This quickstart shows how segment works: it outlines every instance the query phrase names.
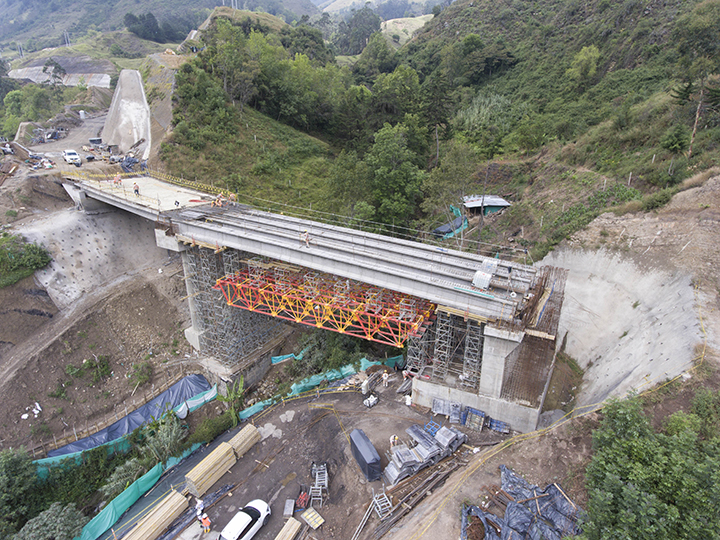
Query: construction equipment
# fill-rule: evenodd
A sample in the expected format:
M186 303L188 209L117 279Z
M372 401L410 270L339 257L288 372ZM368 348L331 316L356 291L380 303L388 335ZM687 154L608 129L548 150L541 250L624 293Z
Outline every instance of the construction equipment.
M382 491L376 494L373 487L372 489L373 497L372 505L378 517L382 520L390 514L392 509L392 505L385 491L384 485Z
M328 487L327 463L317 464L313 463L311 469L311 474L314 478L314 482L309 491L310 506L317 504L322 508L324 492L327 495Z

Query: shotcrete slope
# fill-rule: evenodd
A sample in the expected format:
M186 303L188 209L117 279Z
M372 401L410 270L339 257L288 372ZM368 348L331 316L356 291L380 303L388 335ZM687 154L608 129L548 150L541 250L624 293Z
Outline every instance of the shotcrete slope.
M117 85L102 134L103 142L112 145L118 145L121 152L126 152L136 143L142 139L146 140L138 146L139 158L145 160L149 158L151 143L151 132L150 111L147 102L140 73L135 70L123 70L120 74Z

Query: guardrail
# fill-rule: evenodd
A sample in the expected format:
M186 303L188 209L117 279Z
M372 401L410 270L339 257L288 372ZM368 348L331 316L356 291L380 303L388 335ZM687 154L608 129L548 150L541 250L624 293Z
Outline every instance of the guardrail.
M83 181L96 181L101 182L106 181L111 181L118 176L124 179L147 176L183 187L215 195L226 194L230 194L229 190L216 187L198 182L176 177L157 170L147 169L141 172L123 173L94 173L76 170L65 174L68 178L72 178Z

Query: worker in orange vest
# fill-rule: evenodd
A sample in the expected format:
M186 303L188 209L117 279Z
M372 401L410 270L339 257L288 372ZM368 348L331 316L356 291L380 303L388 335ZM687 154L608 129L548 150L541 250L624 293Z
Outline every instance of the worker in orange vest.
M211 525L211 522L207 514L203 514L201 520L205 534L210 532Z

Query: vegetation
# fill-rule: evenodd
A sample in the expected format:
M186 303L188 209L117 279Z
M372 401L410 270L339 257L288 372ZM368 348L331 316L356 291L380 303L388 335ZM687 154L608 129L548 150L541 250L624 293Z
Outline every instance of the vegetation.
M34 243L27 243L20 236L4 233L0 234L0 287L5 287L13 284L33 274L36 270L41 269L48 265L52 260L47 251L44 247Z
M152 364L146 361L133 365L129 377L130 383L134 388L147 384L151 380L153 371Z
M190 18L182 19L175 17L172 22L167 21L160 25L152 12L136 15L128 11L123 18L125 26L128 30L142 39L161 43L182 41L189 31L194 28L196 21Z
M604 409L604 420L593 436L594 454L587 471L589 499L583 537L588 540L605 538L670 539L712 538L716 536L720 519L717 512L720 456L720 440L717 426L720 418L720 393L702 389L696 396L690 413L676 412L667 421L663 431L655 432L642 412L641 401L637 398L613 402Z
M715 132L720 133L720 115L712 108L715 80L709 75L718 71L712 39L695 39L696 34L720 36L713 9L719 0L683 4L679 18L662 6L645 13L640 4L629 2L615 9L602 0L580 4L547 0L532 8L519 5L510 10L489 2L456 3L442 10L413 40L396 52L376 30L376 14L367 6L344 22L352 31L344 33L347 43L334 40L327 17L276 30L243 17L216 18L214 26L202 36L206 48L179 72L173 135L161 153L169 170L200 180L211 177L253 204L282 210L285 203L342 215L347 225L399 235L431 230L446 220L447 204L459 205L462 196L480 192L511 193L512 210L498 219L495 227L478 229L478 242L497 243L512 230L525 230L524 245L536 259L603 211L637 199L645 211L666 204L673 187L693 172L710 167L716 160ZM351 67L339 67L315 30L319 30L336 52L360 55ZM488 159L517 164L511 176L482 175L494 165ZM532 200L553 187L557 209L543 208ZM354 35L362 36L362 47L351 44ZM563 37L568 35L577 36L570 47ZM291 128L285 137L277 121ZM328 142L327 148L310 135ZM580 167L591 172L572 173ZM523 182L532 190L518 189Z
M238 422L238 411L242 408L244 400L244 379L242 375L240 378L233 383L227 386L227 395L218 394L217 398L218 400L229 404L229 410L232 420L232 427L236 427Z
M70 504L63 506L62 503L56 502L51 505L48 509L41 513L36 517L28 521L22 529L13 537L13 540L44 540L48 538L53 538L53 540L71 540L76 537L80 536L82 529L89 519L76 509L74 505Z
M285 375L292 379L301 379L311 375L329 370L336 369L349 364L359 365L360 361L363 357L374 358L382 355L377 345L362 339L334 332L318 330L312 332L304 333L301 337L296 348L296 359L285 367ZM387 354L399 354L399 351ZM387 347L381 350L386 351Z

